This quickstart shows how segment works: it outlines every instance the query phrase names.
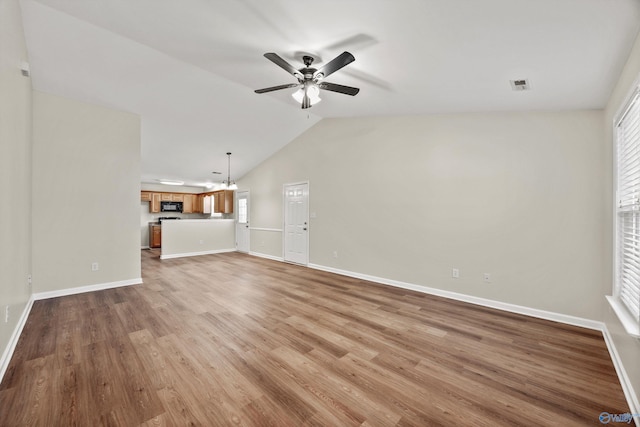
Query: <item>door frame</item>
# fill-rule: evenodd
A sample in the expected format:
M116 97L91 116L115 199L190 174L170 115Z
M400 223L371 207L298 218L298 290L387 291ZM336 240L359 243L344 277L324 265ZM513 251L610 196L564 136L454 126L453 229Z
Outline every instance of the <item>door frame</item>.
M309 217L310 205L310 184L308 180L306 181L302 181L287 183L283 184L282 191L282 257L283 261L288 262L286 259L286 205L287 200L286 195L286 190L288 186L303 185L307 185L307 219L306 217L307 227L306 252L306 258L305 263L299 265L309 266L311 228L310 227Z
M250 210L251 206L250 197L250 190L237 190L234 199L234 208L236 213L235 218L236 247L236 251L238 251L238 235L239 217L238 202L240 198L238 193L246 193L247 195L248 206L247 213L247 223L250 227L247 227L247 241L248 247L246 253L251 253L250 239L251 231L250 225L251 219Z

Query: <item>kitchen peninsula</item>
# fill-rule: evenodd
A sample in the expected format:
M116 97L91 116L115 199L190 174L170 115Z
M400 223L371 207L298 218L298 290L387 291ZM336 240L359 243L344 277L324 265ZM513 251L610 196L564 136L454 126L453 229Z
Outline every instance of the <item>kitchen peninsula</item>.
M161 249L161 259L166 259L209 254L235 251L235 221L231 219L185 219L177 221L166 221L162 222Z

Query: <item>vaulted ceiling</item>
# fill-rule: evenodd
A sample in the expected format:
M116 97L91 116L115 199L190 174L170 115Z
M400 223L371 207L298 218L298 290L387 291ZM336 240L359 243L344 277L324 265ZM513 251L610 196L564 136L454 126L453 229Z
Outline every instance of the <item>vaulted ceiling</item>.
M306 0L21 0L33 85L37 90L136 113L142 117L142 182L152 182L161 178L182 180L193 186L222 179L211 171L227 171L226 151L232 151L232 177L237 179L323 118L410 115L489 111L603 109L640 28L640 0L326 0L319 3ZM292 98L293 89L257 95L254 89L296 82L292 76L263 57L264 52L275 52L299 69L303 52L316 56L315 66L324 64L347 49L357 60L326 79L335 83L359 87L362 91L354 97L323 91L322 102L305 111ZM528 79L531 88L527 91L512 91L509 80Z

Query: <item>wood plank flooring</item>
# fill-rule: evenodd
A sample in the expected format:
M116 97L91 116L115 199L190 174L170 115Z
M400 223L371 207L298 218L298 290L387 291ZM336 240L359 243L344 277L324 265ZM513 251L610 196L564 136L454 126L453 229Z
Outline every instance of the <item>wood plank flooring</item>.
M160 261L156 251L141 251L144 284L35 302L0 389L0 426L410 426L572 426L599 425L600 412L625 413L629 411L601 333L384 286L306 268L235 253Z

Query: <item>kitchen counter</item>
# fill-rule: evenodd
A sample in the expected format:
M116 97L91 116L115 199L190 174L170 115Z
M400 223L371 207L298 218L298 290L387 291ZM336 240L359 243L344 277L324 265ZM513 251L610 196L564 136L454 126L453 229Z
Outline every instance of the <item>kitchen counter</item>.
M189 219L162 221L162 246L161 259L166 259L235 251L235 219Z

